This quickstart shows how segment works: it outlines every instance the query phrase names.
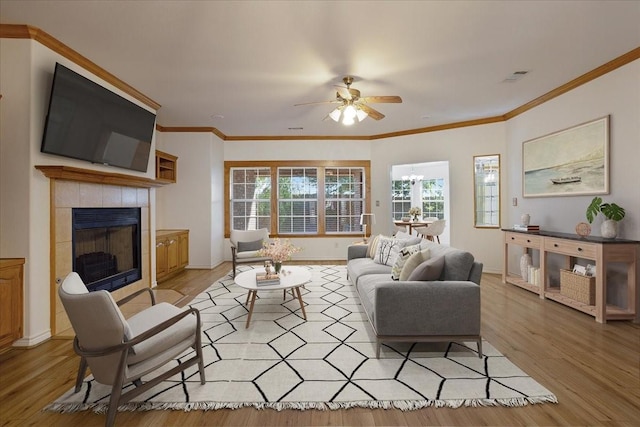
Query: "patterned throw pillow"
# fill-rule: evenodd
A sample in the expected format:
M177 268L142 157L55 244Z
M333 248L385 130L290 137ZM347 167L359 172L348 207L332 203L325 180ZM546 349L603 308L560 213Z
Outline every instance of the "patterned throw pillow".
M375 263L393 266L400 250L406 246L407 246L408 241L395 239L390 237L380 236L378 240L375 256L373 260Z
M399 280L404 281L408 280L412 272L421 264L426 261L430 258L430 249L428 248L414 253L408 258L404 264L400 273Z
M420 243L415 245L405 246L404 248L400 249L392 268L392 280L399 280L402 271L404 266L409 258L415 253L420 252Z

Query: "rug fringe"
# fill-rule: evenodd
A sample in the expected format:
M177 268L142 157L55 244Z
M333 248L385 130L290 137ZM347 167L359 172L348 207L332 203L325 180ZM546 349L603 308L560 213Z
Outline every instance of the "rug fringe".
M202 410L239 409L245 407L253 407L260 410L269 409L278 411L287 410L335 410L355 408L382 409L397 409L403 411L410 411L430 407L440 408L445 407L451 408L496 406L517 407L526 406L531 404L552 403L558 403L556 395L546 395L546 396L494 399L409 400L391 401L365 401L343 402L214 402L168 403L132 402L119 406L118 411L180 410L187 412L194 410ZM96 413L106 413L108 404L104 403L87 404L79 403L53 403L46 406L42 411L68 413L91 410Z

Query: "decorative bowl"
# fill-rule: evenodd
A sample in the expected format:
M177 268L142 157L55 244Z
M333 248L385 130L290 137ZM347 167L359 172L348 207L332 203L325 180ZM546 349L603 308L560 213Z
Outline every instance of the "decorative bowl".
M402 222L408 222L410 221L410 217L403 217L401 218Z

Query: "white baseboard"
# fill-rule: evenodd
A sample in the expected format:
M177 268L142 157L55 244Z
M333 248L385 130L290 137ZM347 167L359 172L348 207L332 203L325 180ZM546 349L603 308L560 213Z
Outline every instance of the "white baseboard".
M33 337L24 337L16 341L12 345L12 347L34 347L51 338L51 332L52 331L48 330L38 335Z

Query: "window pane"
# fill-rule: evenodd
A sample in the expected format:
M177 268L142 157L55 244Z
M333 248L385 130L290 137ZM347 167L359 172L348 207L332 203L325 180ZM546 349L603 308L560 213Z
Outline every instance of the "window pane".
M325 171L325 229L327 233L344 233L361 232L363 227L359 224L360 218L360 214L364 213L365 197L363 193L365 186L363 168L326 168Z
M394 220L400 220L404 217L408 217L408 212L411 206L411 187L409 181L393 180L392 183L392 214Z
M271 177L269 168L232 168L230 173L231 179L230 201L231 207L231 222L233 229L246 230L252 230L264 227L270 228L271 202L270 203L271 191Z
M317 168L304 168L300 167L288 168L278 168L278 209L279 223L278 234L294 234L317 233Z
M436 217L440 219L444 219L444 178L438 178L436 179L427 179L422 181L422 212L423 218L430 217Z

